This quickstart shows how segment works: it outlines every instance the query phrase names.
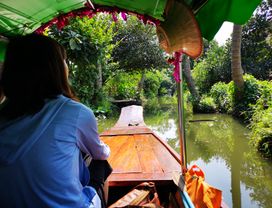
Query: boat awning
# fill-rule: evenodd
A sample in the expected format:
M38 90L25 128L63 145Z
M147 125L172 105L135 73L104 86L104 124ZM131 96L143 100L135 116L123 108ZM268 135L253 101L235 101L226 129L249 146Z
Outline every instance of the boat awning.
M167 5L167 0L87 0L26 0L22 1L14 0L1 0L0 5L0 35L8 37L14 35L31 33L44 24L58 16L85 7L86 2L88 1L95 5L108 6L123 9L126 11L130 11L149 16L161 21L164 21L165 9ZM199 26L202 37L211 40L220 28L224 21L229 21L238 24L244 24L250 17L261 0L226 0L222 1L214 0L184 0L184 2L192 11Z

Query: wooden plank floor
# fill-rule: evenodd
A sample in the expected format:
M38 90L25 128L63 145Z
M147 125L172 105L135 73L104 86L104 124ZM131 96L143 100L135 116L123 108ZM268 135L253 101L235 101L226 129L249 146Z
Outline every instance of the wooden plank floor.
M176 152L158 137L147 127L138 126L136 127L113 128L109 131L105 132L101 135L101 139L110 146L111 152L109 162L113 168L113 172L109 178L109 182L110 186L120 186L133 185L140 182L145 181L167 182L172 180L172 173L175 171L180 171L179 156Z

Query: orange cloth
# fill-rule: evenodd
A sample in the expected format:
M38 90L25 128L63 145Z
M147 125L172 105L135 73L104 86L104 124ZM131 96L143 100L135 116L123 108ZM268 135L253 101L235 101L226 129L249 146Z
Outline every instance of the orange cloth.
M222 199L222 191L215 188L211 186L207 183L204 181L205 175L204 177L204 173L198 166L194 165L185 173L185 180L187 191L187 192L196 208L220 208Z

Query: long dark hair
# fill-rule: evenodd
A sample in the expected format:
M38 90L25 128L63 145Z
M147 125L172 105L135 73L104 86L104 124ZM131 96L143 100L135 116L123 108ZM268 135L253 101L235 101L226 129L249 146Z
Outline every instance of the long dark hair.
M76 99L69 85L67 78L67 73L65 68L64 61L66 58L66 53L64 48L56 41L51 38L45 36L34 34L15 37L9 40L7 48L0 85L7 99L5 106L0 111L0 117L4 117L9 119L13 119L26 114L34 114L40 110L45 105L45 99L51 99L56 97L61 94L72 99Z

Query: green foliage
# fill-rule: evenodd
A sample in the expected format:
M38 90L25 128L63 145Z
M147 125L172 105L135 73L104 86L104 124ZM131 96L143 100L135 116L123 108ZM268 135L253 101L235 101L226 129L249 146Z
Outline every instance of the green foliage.
M159 46L155 26L147 24L146 25L141 22L134 16L130 16L126 22L123 21L119 21L115 29L118 32L114 39L115 42L118 43L118 47L115 48L113 52L113 57L115 61L119 63L120 69L127 71L136 70L146 70L159 69L167 67L167 63L165 60L164 54L162 50Z
M95 106L92 106L92 109L94 113L98 119L105 119L106 117L115 115L118 110L117 106L114 105L113 106L109 97L105 91L104 89L97 93L96 97L97 103Z
M113 48L117 45L113 43L113 38L115 34L114 30L114 22L112 21L110 16L101 14L90 19L86 17L81 19L81 18L70 19L70 24L58 31L56 27L52 27L48 34L56 39L66 48L68 59L70 82L80 100L85 104L94 108L99 107L99 103L103 103L104 97L101 88L100 90L99 80L102 80L102 85L110 75L111 77L116 65L113 61L112 63L111 55ZM103 69L101 73L99 72L98 68Z
M88 106L94 106L93 98L97 95L96 88L96 82L93 81L97 79L97 74L95 70L90 66L86 66L86 68L84 69L77 66L73 64L70 64L69 71L69 79L72 86L76 94L79 98L81 102Z
M144 85L144 95L147 99L154 98L158 96L158 90L159 90L162 79L162 73L158 71L154 72L147 72L145 76Z
M173 96L174 93L176 89L176 86L175 82L172 77L172 71L168 69L165 69L161 71L162 80L161 81L160 86L158 90L158 95L159 97L164 96Z
M206 49L204 57L196 62L192 74L200 94L204 94L209 92L213 84L214 84L220 81L224 82L228 82L231 80L230 61L230 44L226 44L225 46L219 46L216 41L211 41L209 44L209 48Z
M266 155L264 156L272 157L272 92L272 82L264 81L260 81L258 82L260 91L260 95L255 105L252 106L253 112L253 114L251 120L250 126L252 130L252 143L261 151Z
M268 109L254 113L253 118L251 123L252 133L252 142L260 151L264 153L264 155L268 157L272 157L272 106L268 108Z
M87 18L76 18L70 20L70 24L59 31L56 27L52 27L49 31L49 35L55 38L66 48L68 57L68 63L70 71L70 82L81 102L96 109L100 112L109 111L110 107L106 98L109 96L115 99L120 99L139 98L141 93L138 92L140 75L134 72L137 71L143 73L147 72L144 84L144 90L141 94L141 96L152 97L168 94L173 91L173 85L170 85L169 74L163 73L155 72L158 68L160 70L169 66L165 60L163 51L159 48L156 34L155 27L151 25L146 25L141 22L134 16L129 16L126 22L121 20L116 23L113 21L111 15L99 14L91 19ZM148 71L153 71L156 75L151 75ZM128 72L127 74L122 72Z
M202 61L195 66L193 70L193 74L192 74L195 81L195 83L198 89L201 94L206 92L207 93L209 88L211 87L211 81L209 76L209 72L210 71L206 70L208 64L204 61Z
M267 79L271 79L272 73L271 75L272 63L272 46L269 41L271 41L272 29L272 23L271 25L272 17L272 1L262 1L255 14L243 28L242 35L241 53L242 59L243 68L245 72L253 75L257 78L263 80Z
M194 112L193 109L193 105L191 101L190 102L191 93L188 91L184 91L184 97L183 95L184 103L184 107L186 114L192 114Z
M203 113L215 113L216 111L216 105L212 97L205 95L203 95L198 106L198 107L197 111Z
M219 112L230 113L239 118L244 119L248 123L251 118L254 110L253 107L254 106L261 95L260 85L258 80L251 75L247 74L243 76L244 82L245 82L243 99L236 100L234 95L235 87L233 81L232 81L227 84L223 83L224 82L219 82L213 85L209 93L209 94L213 99L216 105L216 108Z
M252 106L255 105L261 94L260 89L258 82L258 81L254 76L247 74L243 76L244 82L244 90L243 99L238 100L235 100L234 93L233 94L234 105L232 114L240 118L245 119L246 122L248 122L251 118L253 114L253 110Z
M104 87L104 89L107 95L115 99L139 99L140 96L142 100L147 100L158 97L161 92L160 90L164 89L166 91L164 95L169 95L169 91L171 91L174 83L170 83L170 79L165 73L160 71L150 72L146 72L144 78L143 90L142 95L139 95L139 83L142 75L136 71L136 72L132 73L122 72L118 73L117 75L110 79L108 81ZM166 81L170 85L163 85Z
M212 86L210 93L209 93L210 95L213 99L216 106L217 111L221 112L222 113L228 113L232 112L233 103L233 99L232 95L233 91L232 92L233 86L233 82L232 82L228 84L222 82L218 82Z
M122 72L124 73L118 73L117 75L110 79L108 81L104 87L104 89L108 96L112 97L112 98L120 100L125 99L134 99L138 97L138 93L137 88L138 90L138 84L140 80L140 74L138 73L129 73Z

